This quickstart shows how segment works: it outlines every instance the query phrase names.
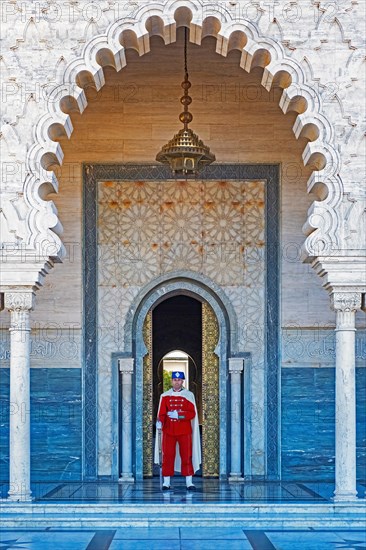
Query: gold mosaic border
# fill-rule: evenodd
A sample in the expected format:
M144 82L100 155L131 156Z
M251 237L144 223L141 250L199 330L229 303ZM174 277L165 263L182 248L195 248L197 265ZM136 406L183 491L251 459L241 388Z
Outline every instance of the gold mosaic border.
M143 340L148 351L147 352L143 359L143 475L149 477L153 475L153 433L152 418L153 402L152 379L153 370L152 367L152 311L150 310L145 319L143 327Z
M219 477L219 366L219 358L215 353L215 349L219 340L219 328L218 321L214 312L210 306L205 301L202 305L202 394L203 414L202 437L203 458L202 473L204 477Z

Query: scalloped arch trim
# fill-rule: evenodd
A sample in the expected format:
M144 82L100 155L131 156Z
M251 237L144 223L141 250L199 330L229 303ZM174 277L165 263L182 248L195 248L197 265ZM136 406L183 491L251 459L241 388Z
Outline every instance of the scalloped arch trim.
M307 238L304 244L304 259L311 259L337 246L337 233L338 221L336 208L342 197L342 185L338 175L340 160L334 145L333 123L323 115L321 99L317 91L305 81L308 68L287 57L281 44L272 39L261 36L254 24L246 20L232 20L230 12L214 5L204 5L201 1L185 0L169 0L163 3L156 2L140 8L133 19L123 18L113 23L104 34L93 37L84 48L81 57L73 61L66 67L63 77L63 82L55 87L52 94L53 101L48 103L48 112L40 117L34 133L34 144L29 151L27 158L28 175L24 191L30 210L28 221L30 236L29 244L37 248L46 242L49 250L51 244L53 259L65 255L60 235L62 229L57 217L57 211L52 201L44 200L47 190L57 191L58 183L55 174L48 168L56 163L62 165L63 155L61 145L52 139L64 132L70 138L73 131L71 119L61 108L68 101L82 113L88 104L82 85L92 81L98 91L105 85L103 67L112 66L119 72L126 64L125 50L133 47L141 56L150 51L150 37L156 35L162 37L166 45L176 41L176 29L181 26L190 26L190 41L200 46L203 37L210 36L216 37L216 52L225 57L233 49L241 51L240 66L249 73L254 67L263 67L262 85L268 91L275 85L284 88L279 104L283 112L294 111L298 114L293 129L295 137L304 136L309 140L302 154L304 164L315 168L308 182L308 192L326 188L328 193L319 193L319 200L312 203L304 229Z

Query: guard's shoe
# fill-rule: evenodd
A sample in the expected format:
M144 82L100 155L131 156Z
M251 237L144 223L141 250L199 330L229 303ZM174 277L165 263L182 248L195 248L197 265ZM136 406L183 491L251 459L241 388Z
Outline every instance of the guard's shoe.
M171 487L169 486L163 485L162 488L163 491L167 491L171 489Z
M195 485L191 485L187 487L187 491L193 492L196 491L196 487Z

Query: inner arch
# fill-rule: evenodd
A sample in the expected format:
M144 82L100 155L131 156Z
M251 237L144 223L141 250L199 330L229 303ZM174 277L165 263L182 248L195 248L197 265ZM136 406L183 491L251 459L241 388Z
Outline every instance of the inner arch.
M196 298L182 294L178 294L167 299L157 305L152 312L153 366L153 381L155 410L158 403L158 398L163 390L163 371L164 367L163 360L168 361L170 354L171 366L166 367L168 371L179 370L179 355L174 354L174 350L184 351L186 358L186 366L182 370L187 373L185 387L193 392L196 398L199 416L201 418L202 351L202 302ZM154 418L158 411L154 410Z

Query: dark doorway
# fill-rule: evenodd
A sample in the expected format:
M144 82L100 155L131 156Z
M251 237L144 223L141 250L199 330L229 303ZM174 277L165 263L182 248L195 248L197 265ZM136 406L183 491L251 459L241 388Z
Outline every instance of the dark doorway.
M154 308L152 315L153 384L153 402L154 424L156 418L158 405L160 396L163 391L163 358L169 353L175 350L181 350L189 356L189 385L188 389L194 393L196 401L200 424L202 420L202 308L201 302L189 296L183 295L178 295L164 301Z

